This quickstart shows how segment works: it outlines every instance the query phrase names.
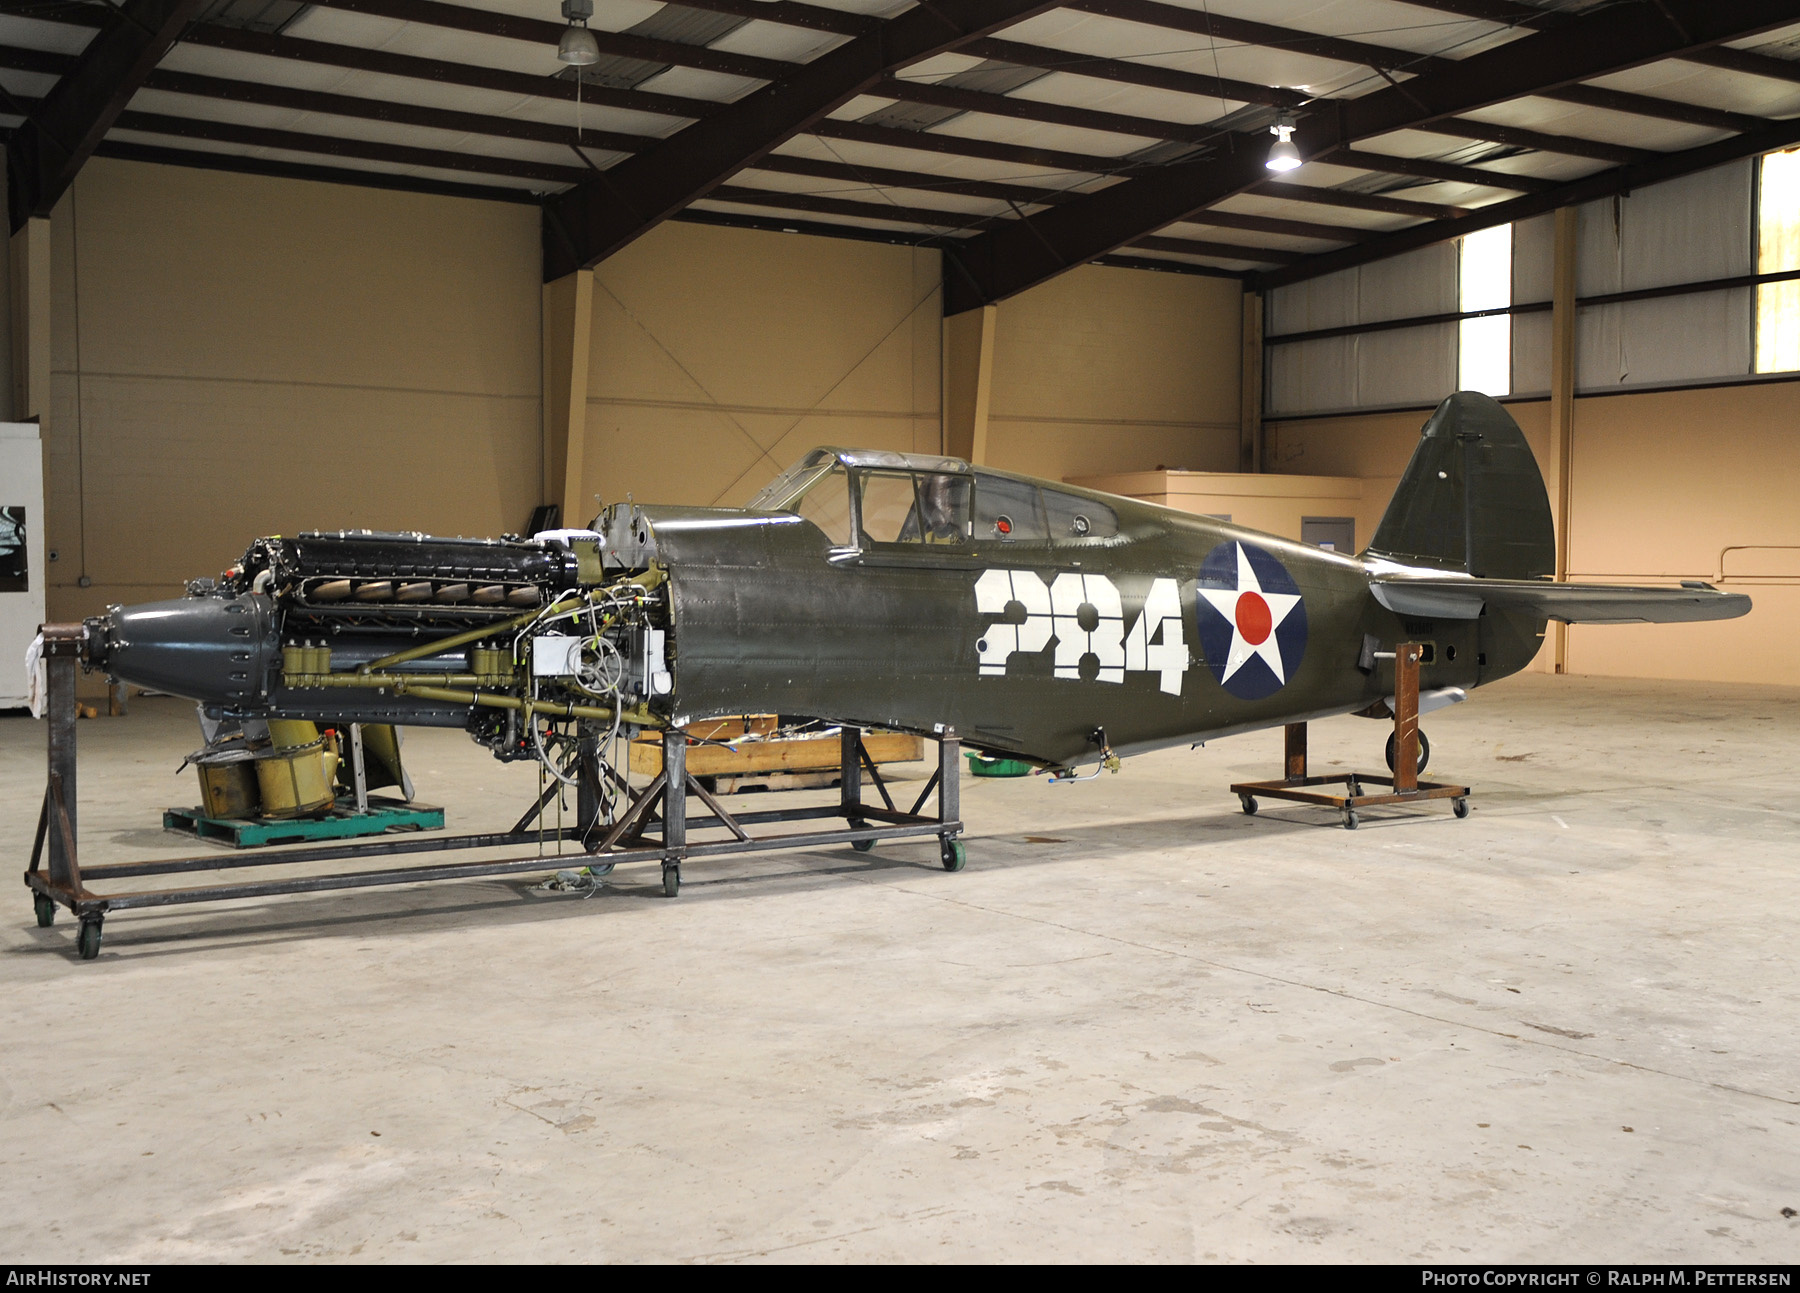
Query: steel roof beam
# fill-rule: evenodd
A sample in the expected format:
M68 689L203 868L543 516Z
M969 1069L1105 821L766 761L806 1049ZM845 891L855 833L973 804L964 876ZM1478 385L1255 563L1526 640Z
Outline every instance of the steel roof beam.
M1658 155L1649 150L1480 121L1465 117L1451 117L1438 121L1422 123L1411 128L1425 132L1446 135L1622 164L1646 160Z
M1437 56L1313 33L1175 6L1156 0L1073 0L1069 8L1139 23L1268 48L1277 48L1388 71L1422 72L1457 61ZM1581 85L1549 91L1545 97L1627 113L1741 132L1759 128L1766 122L1753 116L1644 95ZM1554 21L1533 21L1525 26L1555 26ZM1542 11L1528 11L1541 20Z
M1555 181L1497 171L1480 167L1448 163L1429 159L1401 157L1364 151L1347 147L1338 149L1320 160L1325 164L1350 167L1373 172L1402 175L1505 189L1525 193L1543 192L1556 186Z
M878 31L823 54L788 77L735 103L732 111L706 119L545 204L545 281L599 262L792 137L823 121L831 111L874 86L893 71L1055 6L1045 0L936 0L885 23Z
M553 51L567 28L565 23L428 0L310 0L323 7L358 12L402 22L410 22L542 45ZM777 80L791 73L795 64L689 44L589 28L601 53L605 54L767 81Z
M247 155L185 149L109 140L95 149L98 156L162 165L172 165L229 172L422 193L460 198L537 205L538 195L524 189L464 183L359 169L352 169L251 157Z
M1458 219L1466 214L1466 210L1457 206L1398 198L1386 195L1276 181L1264 181L1248 190L1255 195L1294 201L1406 216L1430 220Z
M103 27L7 142L9 216L14 231L32 218L48 216L133 95L199 9L203 0L125 0L109 24Z
M1800 144L1800 118L1773 123L1761 131L1670 154L1655 155L1645 161L1622 166L1557 187L1545 193L1524 196L1470 211L1450 234L1441 226L1418 226L1401 230L1351 248L1321 254L1300 265L1255 276L1258 287L1278 286L1397 255L1468 232L1525 219L1559 208L1624 193L1750 156Z
M1536 29L1549 29L1563 22L1565 15L1505 0L1400 0L1407 4L1440 12L1447 12L1498 23ZM1720 45L1689 51L1678 56L1681 60L1791 82L1800 82L1800 62Z
M1657 6L1615 5L1588 11L1551 30L1537 32L1358 99L1319 104L1301 118L1295 140L1303 157L1323 157L1335 148L1389 132L1441 122L1511 98L1543 92L1779 26L1793 20L1792 5L1781 0L1658 0ZM1000 300L1267 180L1263 141L1246 136L1237 149L1143 173L1075 202L1059 205L986 233L949 253L961 259L961 272L946 274L945 310L952 313Z

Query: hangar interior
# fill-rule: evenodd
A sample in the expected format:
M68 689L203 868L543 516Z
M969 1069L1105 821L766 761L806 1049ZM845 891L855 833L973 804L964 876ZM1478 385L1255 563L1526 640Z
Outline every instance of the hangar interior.
M1790 1261L1800 1236L1800 1048L1784 1024L1796 835L1787 775L1800 740L1800 452L1790 406L1800 368L1800 5L1672 0L935 0L324 0L11 0L0 8L0 105L11 229L0 350L13 423L36 423L44 464L31 576L49 622L177 595L262 535L354 527L472 536L520 532L540 504L581 526L604 500L737 507L815 444L933 454L1159 501L1302 538L1310 519L1367 544L1435 404L1458 388L1498 397L1534 448L1557 521L1557 576L1575 582L1710 583L1754 598L1748 617L1711 624L1553 626L1530 671L1429 720L1439 765L1477 787L1470 821L1396 811L1351 836L1295 809L1243 817L1224 787L1279 764L1275 732L1143 756L1085 786L968 782L969 871L944 875L916 844L720 862L669 905L624 871L592 898L547 897L510 880L277 899L120 919L97 965L75 960L67 930L6 921L0 1111L27 1220L3 1242L11 1261L547 1260ZM80 724L84 858L191 850L156 827L195 731L184 701L133 696L126 716ZM444 730L409 736L420 794L472 826L511 821L537 781ZM23 859L43 793L42 723L0 716L4 836ZM1314 760L1341 768L1380 762L1379 728L1344 718L1314 727ZM576 30L593 38L588 62L558 58Z

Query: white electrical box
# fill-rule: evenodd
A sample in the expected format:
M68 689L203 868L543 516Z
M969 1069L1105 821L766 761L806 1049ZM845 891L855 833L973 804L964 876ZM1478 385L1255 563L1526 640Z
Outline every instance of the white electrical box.
M39 426L31 423L0 423L0 710L27 706L26 651L45 617L44 480Z
M546 634L534 636L532 640L532 674L539 677L572 676L578 673L581 659L581 638L573 636Z

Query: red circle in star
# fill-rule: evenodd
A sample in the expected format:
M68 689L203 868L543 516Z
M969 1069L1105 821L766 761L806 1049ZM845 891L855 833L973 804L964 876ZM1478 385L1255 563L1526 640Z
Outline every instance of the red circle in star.
M1266 600L1256 592L1246 591L1240 595L1235 607L1235 619L1237 630L1244 640L1252 646L1259 646L1268 638L1273 626L1272 613Z

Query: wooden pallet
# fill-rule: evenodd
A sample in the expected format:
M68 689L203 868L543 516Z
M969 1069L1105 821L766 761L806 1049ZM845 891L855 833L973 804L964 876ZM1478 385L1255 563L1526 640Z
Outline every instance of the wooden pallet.
M746 735L764 738L739 742L734 745L701 743L688 746L686 756L689 774L697 777L734 778L763 778L799 774L838 773L842 750L838 734L769 741L765 734L775 731L776 721L772 714L696 722L688 726L688 733L705 741L733 742ZM870 759L877 764L916 761L924 757L923 738L914 735L870 730L861 739ZM630 764L633 774L654 776L662 772L662 746L660 734L651 734L631 742Z
M442 829L446 823L444 809L415 803L396 804L371 801L368 812L360 814L341 800L326 817L273 820L222 819L207 817L202 808L169 808L163 815L163 828L240 848L368 836L394 831L416 831Z

